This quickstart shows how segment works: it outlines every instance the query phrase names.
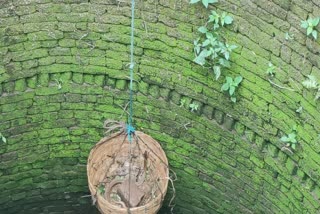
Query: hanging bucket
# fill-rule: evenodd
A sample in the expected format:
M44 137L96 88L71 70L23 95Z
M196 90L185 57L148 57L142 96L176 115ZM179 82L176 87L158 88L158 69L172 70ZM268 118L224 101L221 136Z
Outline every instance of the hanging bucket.
M140 214L144 213L149 214L155 214L160 208L167 191L169 175L168 161L164 152L158 142L148 135L141 132L137 131L132 135L132 141L130 145L128 135L123 131L108 137L102 138L92 149L88 158L87 169L89 188L94 202L101 213L106 214Z

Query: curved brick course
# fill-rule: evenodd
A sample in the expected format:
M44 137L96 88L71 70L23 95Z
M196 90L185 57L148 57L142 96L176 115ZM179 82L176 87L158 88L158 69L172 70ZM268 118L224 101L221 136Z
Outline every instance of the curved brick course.
M319 104L313 100L314 94L300 84L310 73L320 78L320 43L308 38L300 25L301 20L320 15L320 5L317 0L308 1L300 0L219 0L218 9L229 12L234 18L234 23L223 32L229 43L237 44L238 48L231 55L232 67L223 73L235 76L240 73L244 78L237 95L239 101L234 105L220 90L222 80L216 82L208 71L194 64L193 41L197 36L196 29L206 21L209 12L200 5L189 5L187 0L151 0L137 2L135 41L136 70L134 88L134 115L136 127L152 136L160 142L165 150L173 170L177 173L175 213L311 213L317 213L320 206L320 154L320 123ZM125 120L127 114L122 110L128 101L128 74L130 31L130 5L127 1L101 0L13 0L0 2L0 131L7 139L7 143L0 142L0 213L95 213L95 208L90 205L88 194L86 175L86 159L92 146L103 136L102 124L105 119ZM281 150L283 144L279 139L291 129L296 123L299 145L294 155ZM180 106L181 99L185 99L187 105L192 102L199 104L199 110L194 113ZM275 77L270 82L266 73L270 61L278 68ZM295 37L293 41L285 40L286 32ZM169 209L166 202L161 213L167 213ZM301 114L295 111L300 107L304 108Z

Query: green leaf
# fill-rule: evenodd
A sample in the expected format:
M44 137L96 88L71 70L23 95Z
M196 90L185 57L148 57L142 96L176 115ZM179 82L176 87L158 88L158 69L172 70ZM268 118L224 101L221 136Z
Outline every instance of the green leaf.
M203 5L207 8L208 8L209 2L209 0L202 0Z
M198 110L198 104L194 103L193 103L189 105L189 108L191 108L191 112L195 112L193 111Z
M219 21L220 15L215 12L216 11L211 11L211 15L209 15L209 21L207 22L213 22L218 23Z
M291 35L287 32L286 31L285 38L286 40L290 40L290 41L294 39L293 36L294 35Z
M292 143L293 141L292 140L296 138L296 134L295 133L291 133L288 135L288 139L289 138Z
M291 144L292 149L296 150L294 149L296 149L296 144Z
M229 60L230 56L230 53L227 51L225 51L224 54L225 59L228 60Z
M233 81L231 77L227 76L226 78L226 82L231 85Z
M286 136L282 136L280 140L284 142L289 142L290 141L288 137Z
M231 85L229 91L229 95L232 96L234 94L236 87Z
M235 103L236 101L236 97L231 97L231 101Z
M293 124L292 131L296 132L297 130L297 125L295 124L294 126Z
M307 21L301 21L301 27L306 29L306 27L307 29L309 25Z
M312 24L313 26L317 26L319 23L320 18L319 20L319 18L315 18L313 19L312 20Z
M216 40L216 39L213 35L212 33L208 32L206 34L206 38L212 40Z
M231 24L233 22L233 18L230 16L225 16L224 19L224 23L227 24Z
M209 53L207 49L203 49L205 50L202 50L198 56L194 59L194 62L200 65L204 65L206 63L206 59L204 59L208 56L208 52Z
M202 44L203 47L205 47L209 45L211 43L209 39L205 40Z
M220 66L214 66L213 68L215 76L215 79L218 80L221 74L221 71Z
M214 4L212 3L217 3L219 1L217 0L209 0L209 3Z
M194 61L195 63L203 66L204 65L206 61L204 57L200 55L198 56L194 59Z
M194 49L195 53L198 54L199 54L201 49L200 50L200 46L196 46Z
M1 136L3 142L6 143L7 141L5 137L3 136Z
M309 89L314 89L318 88L318 83L316 77L312 75L308 75L308 79L302 82L303 86L304 86Z
M243 79L242 76L237 76L234 81L237 87L239 84L240 83L241 83Z
M218 29L220 27L219 24L215 23L217 24L214 24L213 28L214 26L214 30Z
M221 91L227 91L229 88L229 84L228 83L224 83L221 88Z
M202 33L207 33L208 29L204 26L202 26L198 28L198 31Z
M228 50L229 50L230 53L231 51L237 48L237 46L235 45L226 45Z
M200 53L199 55L204 56L202 57L207 57L208 55L208 50L207 49L203 49Z
M316 30L314 30L312 31L312 35L316 41L317 38L317 34L318 34Z
M222 17L221 22L221 26L224 26L224 19Z
M186 100L185 99L181 99L180 102L180 106L178 107L184 107L186 102Z
M223 66L224 67L230 67L230 65L229 61L222 58L219 59L219 64Z
M190 0L190 4L193 4L199 2L201 0Z
M211 11L211 16L216 17L214 18L219 18L220 16L216 11L212 10Z
M302 113L303 109L303 107L301 106L295 111L298 113Z
M312 33L313 29L313 27L309 26L307 29L307 35L310 35Z

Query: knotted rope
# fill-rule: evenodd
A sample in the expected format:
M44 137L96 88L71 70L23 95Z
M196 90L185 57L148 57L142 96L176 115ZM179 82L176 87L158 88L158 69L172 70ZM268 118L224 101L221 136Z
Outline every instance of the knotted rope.
M132 138L131 136L134 132L135 130L133 126L132 127L133 109L133 80L134 62L134 16L135 0L132 0L131 9L131 37L130 56L130 64L129 68L130 72L130 84L129 88L130 92L129 105L129 115L128 119L127 132L130 144L132 142Z

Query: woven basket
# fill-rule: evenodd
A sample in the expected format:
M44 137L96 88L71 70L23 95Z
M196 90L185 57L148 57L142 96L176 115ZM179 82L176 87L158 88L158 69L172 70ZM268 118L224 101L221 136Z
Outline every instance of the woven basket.
M127 136L124 132L112 135L111 137L102 138L92 149L88 158L87 169L89 188L92 196L96 202L96 205L102 214L125 214L129 213L134 214L140 214L144 213L149 214L155 214L160 208L167 191L169 173L168 162L165 154L158 142L149 136L141 132L136 131L133 137L133 141L130 146ZM155 195L152 192L152 197L144 204L137 207L127 208L122 208L108 200L107 197L99 192L99 185L104 182L109 182L110 175L110 171L114 166L115 158L122 158L129 154L133 150L137 150L137 148L141 151L140 154L148 153L148 166L154 170L149 170L150 174L153 173L150 177L154 178L157 188Z

